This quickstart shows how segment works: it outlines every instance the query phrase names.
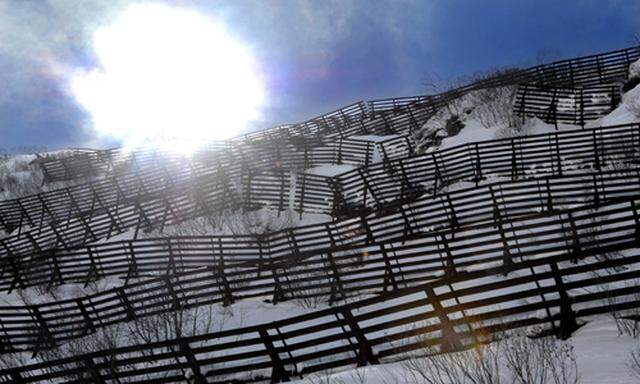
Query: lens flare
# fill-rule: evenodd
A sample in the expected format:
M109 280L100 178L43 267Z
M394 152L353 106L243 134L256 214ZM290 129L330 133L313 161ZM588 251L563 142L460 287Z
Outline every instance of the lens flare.
M157 4L134 4L125 9L112 25L96 30L93 41L94 49L101 66L90 71L77 71L71 81L71 89L76 99L91 115L94 128L100 133L119 139L126 145L139 145L148 141L169 140L197 143L207 140L225 139L240 133L253 120L258 118L264 101L263 88L257 65L247 47L235 40L221 24L212 21L194 11Z

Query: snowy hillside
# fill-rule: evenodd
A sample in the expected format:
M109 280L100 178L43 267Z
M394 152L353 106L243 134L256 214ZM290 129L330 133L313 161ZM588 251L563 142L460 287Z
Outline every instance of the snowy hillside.
M640 213L640 49L632 48L505 73L442 94L360 102L302 123L272 129L204 147L187 157L153 149L95 151L89 150L3 157L0 161L0 383L90 382L95 383L239 383L243 382L358 383L633 383L640 379Z

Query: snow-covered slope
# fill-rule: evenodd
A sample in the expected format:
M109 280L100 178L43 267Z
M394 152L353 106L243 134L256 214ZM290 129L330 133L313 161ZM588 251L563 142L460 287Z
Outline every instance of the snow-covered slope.
M538 353L546 359L544 364L549 364L546 378L535 383L576 383L579 375L582 383L636 383L638 378L632 367L640 374L640 365L632 362L630 353L639 347L638 332L633 332L636 323L615 321L608 314L579 319L587 322L568 342L532 341L521 335L514 335L503 343L497 342L488 347L476 346L477 350L447 355L444 361L455 369L486 369L493 377L485 384L504 383L533 383L517 379L518 369ZM83 336L31 358L30 353L0 355L0 376L2 368L29 364L39 361L48 361L91 351L129 345L144 345L156 341L263 324L268 325L275 321L331 307L326 294L305 298L306 293L300 291L300 297L275 304L271 302L276 295L275 291L273 296L263 296L237 301L231 305L209 304L182 310L167 309L164 313L133 319L116 321L93 335ZM520 119L512 111L516 87L501 87L470 92L454 100L428 120L416 134L416 151L426 153L477 141L553 132L557 127L535 118ZM336 219L326 215L288 211L279 212L265 207L255 211L219 212L155 230L142 236L260 235L271 232L316 223L326 223ZM396 357L402 361L367 367L335 373L327 372L300 378L299 383L345 384L378 383L382 384L413 383L461 384L475 382L471 377L445 378L450 372L429 370L434 364L434 358L412 357L400 354ZM67 284L52 287L44 286L13 290L11 294L0 294L0 303L5 307L19 307L81 298L126 284L123 279L111 278L91 282L87 285ZM30 163L33 157L22 156L5 159L0 164L0 183L6 190L0 198L4 199L41 191L39 171ZM606 116L588 125L593 127L637 121L640 114L640 85L626 93L617 109ZM342 312L334 316L339 320L345 319L342 329L350 328L353 335L348 341L335 339L335 343L345 342L345 350L363 354L363 340L358 340L358 331ZM544 214L536 219L526 217L528 229L521 231L533 236L550 236L551 229L558 229L560 241L564 242L564 223L549 223L549 232L533 232L530 227L549 218L552 214ZM306 169L308 174L326 177L333 177L354 169L354 165L327 165ZM417 250L408 248L415 239L402 239L403 250L415 252L412 269L426 263L419 258L429 252L441 252L441 243ZM404 280L400 261L394 265L388 262L374 267L385 271L385 279ZM500 265L501 261L491 264L482 259L478 263L459 270L461 274L490 270ZM450 191L480 188L489 181L481 180L472 183L463 180L444 189ZM350 263L346 268L355 282L372 271L364 269L365 264ZM393 326L408 332L413 332L421 319L415 319ZM94 244L105 243L132 238L133 230L108 239L96 240ZM423 221L423 225L415 234L429 240L436 228L426 226ZM388 329L381 326L376 332L380 344L389 342ZM494 273L482 278L491 283L506 281L505 276ZM634 277L638 272L632 266L617 270L612 269L611 274L626 273ZM391 136L362 136L354 138L375 142L387 140ZM295 344L313 341L311 335L299 334L294 339ZM566 376L561 381L553 380L551 371L559 368ZM488 312L501 310L504 301L481 308ZM518 239L510 235L498 237L498 225L503 231L501 218L492 236L498 239ZM366 260L370 255L363 245L363 251L353 255L353 259ZM389 301L379 301L372 305L381 310L395 305ZM457 228L463 240L472 238L465 230L471 233L474 229ZM640 74L640 60L629 68L632 76ZM544 247L539 247L528 260L535 260L545 253ZM584 190L577 190L575 194L591 194L591 184L584 182ZM506 286L500 288L505 295L515 295L520 292ZM276 341L276 348L288 349L284 341L271 334ZM560 295L555 290L546 293L546 299L555 300ZM558 130L573 130L581 127L559 124ZM429 194L423 196L417 203L439 199ZM220 357L214 354L218 346L214 345L204 358ZM491 300L490 294L483 291L475 293L479 298ZM525 306L536 301L528 297L519 301L519 305ZM432 282L446 275L443 268L435 273ZM374 319L365 319L363 327L375 327ZM396 319L394 313L382 315L384 322ZM373 296L370 289L362 296L348 298L354 300ZM494 366L483 366L477 362L492 364L486 357L495 356ZM358 228L352 231L353 237L361 236L365 229ZM600 257L613 259L625 253L612 253ZM310 344L305 351L309 353L317 352L316 345ZM515 350L520 360L514 362L508 358ZM266 284L264 279L246 284L249 288L253 285ZM271 356L274 366L286 353L281 351L282 357ZM634 228L629 224L625 235L633 236ZM240 346L237 351L250 353L257 352ZM145 277L129 279L130 282L145 282ZM359 308L352 311L355 316L367 312ZM490 241L483 242L483 251L489 249ZM296 371L304 368L303 364L293 364ZM542 369L537 362L531 366L532 370ZM444 351L425 348L423 353ZM328 273L329 269L318 268L319 274ZM381 161L381 156L373 155L373 162ZM499 252L508 249L508 245L500 245ZM186 370L183 374L191 379L192 372ZM267 377L271 369L259 371ZM593 242L604 240L593 235ZM382 221L386 212L378 212ZM247 269L238 269L238 273L247 273ZM544 318L543 309L535 309ZM331 330L325 330L326 336L332 336ZM394 267L401 273L394 277ZM325 266L331 263L320 257ZM442 234L445 250L447 238ZM638 282L630 278L631 287ZM556 205L556 211L567 207ZM565 251L554 251L553 257ZM568 292L577 296L583 291L574 292ZM565 284L571 284L571 279L565 279ZM604 287L609 283L603 282L598 288ZM516 272L509 277L520 277ZM568 242L570 227L566 231ZM276 267L270 272L276 275ZM579 261L586 265L587 259ZM455 231L450 236L453 242ZM195 273L205 273L199 269ZM238 379L248 378L238 375ZM319 327L324 324L313 324ZM620 285L620 289L628 287Z

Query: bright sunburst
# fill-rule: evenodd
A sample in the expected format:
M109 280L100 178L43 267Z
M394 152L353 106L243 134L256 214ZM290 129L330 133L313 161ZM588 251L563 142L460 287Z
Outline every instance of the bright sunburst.
M263 89L254 60L247 48L231 37L224 27L193 11L156 4L137 4L128 7L112 25L98 30L94 37L94 48L101 65L100 69L79 72L73 78L71 88L77 100L91 113L94 126L99 132L119 138L129 145L136 145L149 140L179 140L200 141L232 137L245 127L249 121L257 118L263 99Z

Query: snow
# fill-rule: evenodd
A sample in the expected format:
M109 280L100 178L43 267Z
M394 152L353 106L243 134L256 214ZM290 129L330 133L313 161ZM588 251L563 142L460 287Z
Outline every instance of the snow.
M368 141L377 143L382 142L400 137L399 135L362 135L350 136L349 138L351 139L364 141Z
M26 305L31 305L48 303L61 300L81 298L113 288L122 286L125 280L115 277L106 277L86 286L83 284L62 284L57 286L53 286L48 290L43 290L37 287L32 287L13 291L10 293L3 292L0 298L1 305L19 306Z
M343 164L339 165L324 165L310 168L305 171L306 174L310 174L320 176L332 177L352 170L357 168L357 166L348 164Z
M422 126L419 136L417 148L429 152L445 149L473 142L553 132L557 129L553 124L548 124L537 118L527 118L523 124L521 122L522 118L514 114L512 103L508 98L512 98L515 94L515 88L511 87L496 88L495 94L482 94L483 91L473 91L454 100L446 107L441 109ZM456 116L465 126L456 135L450 135L446 129L448 120ZM579 126L564 124L558 124L558 130L570 130L580 128ZM440 138L442 142L437 145L431 144L431 137Z
M476 120L467 120L463 129L455 136L443 138L442 143L438 149L445 149L471 142L487 140L492 139L495 135L495 131L482 126L480 122Z
M439 145L424 148L427 152L455 147L473 142L575 129L579 126L560 124L557 128L536 118L527 119L521 127L513 127L503 115L492 126L480 115L484 110L477 92L472 92L454 101L427 121L422 128L423 134L441 138ZM568 343L574 347L582 383L634 383L638 381L629 368L630 351L640 346L640 342L630 336L620 335L612 316L604 315L587 319L587 324L576 332ZM165 228L163 235L181 234L192 229L197 234L226 235L238 234L238 229L246 230L248 225L258 232L268 227L272 230L329 222L333 219L327 215L305 213L301 216L291 211L277 212L268 207L249 213L234 212L224 216L228 223L216 227L201 218ZM328 307L319 300L310 307L301 301L292 300L275 305L268 302L271 296L238 301L229 307L215 305L200 307L212 311L216 317L216 331L268 323L278 320L316 311ZM125 280L118 278L106 278L86 286L79 284L64 284L47 290L31 288L0 296L0 305L15 306L53 302L59 300L78 298L123 285ZM301 379L297 383L354 384L371 383L389 384L409 382L406 367L403 362L389 362L381 365L364 367ZM621 104L612 112L596 121L589 123L588 127L622 124L638 121L640 106L640 85L624 95ZM31 155L12 156L0 163L10 175L25 183L37 177L24 165L35 157ZM356 169L356 165L322 165L305 170L306 174L329 177L334 177ZM520 289L536 289L532 285L497 289L463 297L463 302L513 293ZM501 264L482 259L476 255L464 255L474 262L460 270L483 270ZM455 135L448 135L444 127L451 116L458 116L465 126ZM358 135L349 139L379 143L399 137L398 135ZM462 181L448 186L449 191L459 191L477 187L475 183ZM96 243L132 239L134 234L132 230ZM548 257L553 254L540 245L529 258ZM476 314L506 305L520 305L504 301L493 307L484 307L467 314ZM630 67L630 76L640 76L640 59ZM353 276L364 277L373 273L365 269L353 271ZM376 145L373 155L373 162L382 160ZM497 177L481 181L480 185L503 180ZM395 304L388 301L376 304L380 309ZM121 334L119 344L134 343ZM319 335L302 335L299 340L309 340ZM459 289L472 282L464 282L451 289ZM406 296L401 298L407 302L417 298ZM420 229L425 232L433 229L425 225ZM578 296L582 293L571 290L570 294ZM426 246L423 254L433 252ZM531 220L526 224L538 224L537 220ZM550 299L558 294L552 293L545 298ZM399 314L391 314L388 319L396 318ZM7 193L0 192L0 197L8 197ZM491 280L499 277L486 277L487 283ZM421 267L428 264L423 257ZM206 332L199 324L198 332ZM295 185L295 175L290 184ZM250 223L244 222L248 215ZM374 321L385 320L383 316ZM356 312L367 312L362 308ZM431 278L442 272L438 271ZM330 334L332 330L323 331Z
M589 125L594 127L601 126L623 124L631 123L640 121L640 116L637 115L640 110L640 86L636 86L636 87L624 94L622 98L622 101L616 109L607 115L593 122ZM640 60L637 61L632 63L629 69L629 77L640 76Z
M505 134L505 129L509 135L520 136L549 133L555 132L556 128L553 124L549 124L537 118L532 118L527 120L523 127L519 131L512 128L496 127L487 128L479 121L475 119L470 119L466 121L465 126L457 135L443 138L441 145L438 147L430 147L428 151L440 150L475 142L502 138L501 135ZM564 124L558 124L558 130L572 130L579 129L579 126Z
M640 112L640 90L640 86L637 86L623 95L622 101L616 109L609 114L594 122L594 126L614 125L631 123L640 121L640 116L638 116L638 112Z
M595 121L588 125L590 127L596 127L601 126L612 125L625 124L634 122L638 120L630 110L629 110L627 104L621 103L616 109L607 115Z
M615 323L610 317L599 317L588 323L580 329L576 333L568 342L574 349L581 384L601 384L606 383L627 384L638 383L638 378L634 376L629 367L630 351L640 345L639 341L628 336L619 336ZM308 384L317 383L320 377L323 384L388 384L405 383L418 384L423 382L413 380L403 362L395 362L385 364L362 367L327 375L322 374L291 382L298 384ZM503 360L500 369L505 383L510 383L510 378L506 373L506 365Z

